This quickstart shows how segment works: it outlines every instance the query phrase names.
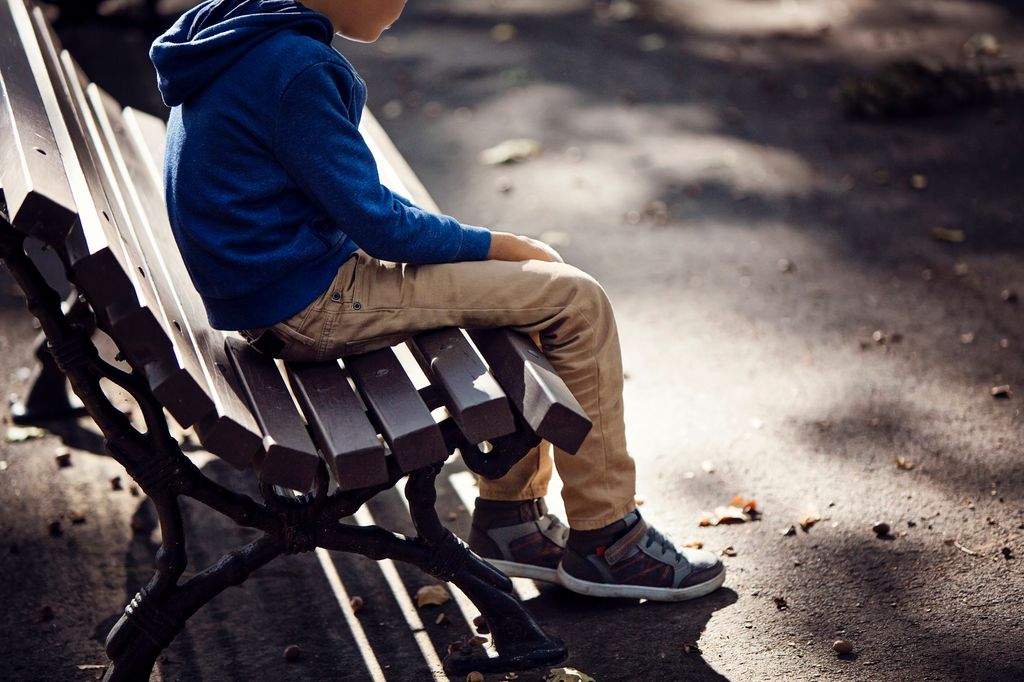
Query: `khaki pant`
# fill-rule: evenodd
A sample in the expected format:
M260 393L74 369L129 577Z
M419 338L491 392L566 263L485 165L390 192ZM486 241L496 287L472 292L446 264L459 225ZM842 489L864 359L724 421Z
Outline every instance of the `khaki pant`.
M421 331L448 326L483 328L506 326L539 336L543 352L591 419L594 427L575 456L554 449L554 462L563 481L563 497L570 527L586 531L610 524L635 509L635 465L627 451L624 430L622 394L623 375L619 342L612 309L603 289L593 278L571 265L535 261L515 262L487 261L429 265L384 263L359 251L342 266L331 286L301 313L273 328L288 341L280 355L286 359L323 360L390 346ZM521 500L545 496L551 473L550 447L544 442L498 481L480 480L480 497L496 500Z

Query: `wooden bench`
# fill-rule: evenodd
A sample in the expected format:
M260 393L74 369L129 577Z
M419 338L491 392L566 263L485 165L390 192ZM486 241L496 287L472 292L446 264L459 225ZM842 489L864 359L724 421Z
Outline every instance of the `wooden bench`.
M173 241L162 198L163 121L122 106L89 80L55 38L42 13L27 0L0 0L0 255L24 294L48 341L34 404L68 410L63 376L104 435L106 448L156 504L162 536L153 577L128 605L107 638L108 680L147 679L157 657L202 605L280 555L323 548L405 561L458 586L486 617L499 656L488 658L480 648L456 651L444 661L450 674L510 671L554 663L566 657L564 644L544 632L514 596L510 579L470 552L437 518L434 481L444 461L457 451L471 470L485 477L498 478L543 438L573 453L591 428L589 420L530 339L505 330L469 330L440 329L412 337L407 346L430 383L417 390L392 348L321 364L281 363L259 354L236 336L211 329ZM178 503L185 495L264 535L184 580L186 532ZM201 473L169 433L168 417L193 430L206 450L258 477L261 500L227 489ZM408 475L405 489L417 538L406 538L378 528L339 523L371 498ZM428 208L437 209L368 112L363 126L386 184ZM32 237L57 253L78 296L65 306L25 252L25 239ZM102 391L100 380L112 381L133 396L146 425L137 429ZM94 326L114 340L121 365L102 360L91 337Z

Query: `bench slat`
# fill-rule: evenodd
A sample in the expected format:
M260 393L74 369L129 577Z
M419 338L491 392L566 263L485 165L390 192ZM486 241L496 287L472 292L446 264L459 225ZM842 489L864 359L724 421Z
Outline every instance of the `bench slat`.
M126 121L142 141L142 149L153 166L159 169L163 168L166 149L166 124L164 120L158 117L130 107L125 107L123 111Z
M48 242L65 255L73 271L80 261L109 247L119 262L124 262L118 241L108 241L99 209L95 204L93 190L88 185L79 157L80 148L75 143L81 139L73 137L76 118L65 119L64 112L66 105L63 86L55 86L48 71L43 48L39 44L31 16L23 0L7 0L6 7L13 22L14 37L19 40L26 59L25 64L31 73L20 73L19 83L26 88L32 81L38 97L22 99L25 109L15 112L15 117L23 121L31 121L32 134L38 134L47 142L52 139L70 192L71 202L68 206L77 213L70 230L65 230L63 225L52 235L66 234L63 238ZM49 174L39 182L55 181L55 175ZM105 308L109 302L100 300L98 305ZM132 280L132 273L127 272L128 277ZM54 156L51 149L47 156ZM55 173L53 168L46 169Z
M467 439L475 443L510 434L515 430L514 419L505 394L460 330L456 328L447 328L416 335L409 344L410 350L431 383L437 386L451 416Z
M527 336L505 329L473 330L468 333L486 360L499 383L507 393L512 403L536 434L568 453L576 453L593 425L575 398L544 356Z
M226 350L239 382L245 393L250 407L264 436L263 445L265 453L258 465L258 472L262 482L279 485L299 491L306 491L312 487L319 462L317 451L311 440L305 424L300 418L279 370L273 359L262 355L241 339L230 337L226 339Z
M319 363L289 363L285 367L295 397L301 406L313 435L339 489L347 491L387 483L389 479L385 458L385 450L342 369L337 362Z
M262 451L263 439L258 426L241 397L241 389L235 381L224 347L224 334L208 327L204 308L193 288L172 237L160 188L144 154L138 150L123 118L120 105L94 84L89 84L86 96L106 153L115 169L114 175L132 219L126 227L133 230L128 239L139 248L145 271L156 292L167 330L186 364L205 379L207 391L215 410L195 424L196 432L205 448L239 468L247 467Z
M409 472L435 462L442 461L448 456L442 433L392 350L388 348L360 355L345 357L344 363L397 462L402 472Z
M23 47L17 24L25 22L24 6L20 0L0 0L0 185L3 189L10 221L21 231L54 246L60 245L77 220L77 210L63 166L55 137L46 114L47 106L37 85L29 55L39 58L37 52L28 46ZM16 12L21 18L19 22L14 21Z

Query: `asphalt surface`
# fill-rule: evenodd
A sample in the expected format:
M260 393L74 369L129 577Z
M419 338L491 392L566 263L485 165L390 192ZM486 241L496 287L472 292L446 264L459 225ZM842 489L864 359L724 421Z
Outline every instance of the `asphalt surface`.
M624 348L628 437L638 464L643 513L679 541L729 553L726 589L678 606L583 599L550 586L526 592L532 613L571 648L570 664L600 680L1024 680L1024 480L1021 400L1024 396L1024 302L1004 302L1004 289L1024 298L1024 99L1009 92L991 104L905 121L859 122L842 117L836 87L843 76L868 73L887 60L907 56L964 65L962 46L973 34L990 33L1002 44L996 63L1024 68L1024 11L1014 2L948 0L940 2L686 0L640 3L638 15L619 22L601 5L580 0L522 0L512 3L418 0L381 43L342 47L370 84L370 105L440 205L461 220L544 238L603 282L616 308ZM1 678L15 680L91 679L103 660L101 638L150 571L155 538L147 532L154 520L149 503L107 482L121 473L86 426L55 425L55 435L25 443L0 443ZM371 679L316 555L279 560L196 615L153 673L160 680ZM358 556L332 558L348 592L365 599L359 620L388 680L433 680L418 641L382 569ZM148 37L122 20L62 26L61 37L91 76L125 103L160 112L144 55ZM8 393L22 392L35 332L11 283L0 273L0 380ZM195 571L250 537L197 505L189 505L190 567ZM456 603L421 612L425 635L438 651L468 631ZM542 143L542 156L511 166L483 166L477 155L501 141L524 136ZM464 533L467 474L453 463L441 487L441 515ZM758 502L760 521L702 528L698 522L738 494ZM368 508L379 523L408 532L399 495L392 490ZM197 452L205 472L236 487L253 486L251 477ZM410 593L430 580L399 565L398 579ZM73 467L58 469L52 454L63 442L72 447ZM962 244L933 239L933 228L963 230ZM280 652L292 643L304 650L298 662L286 663ZM851 640L855 653L837 657L835 639ZM813 517L821 520L791 536L781 532ZM1004 384L1016 394L995 400L989 390ZM893 528L885 539L871 531L878 520Z

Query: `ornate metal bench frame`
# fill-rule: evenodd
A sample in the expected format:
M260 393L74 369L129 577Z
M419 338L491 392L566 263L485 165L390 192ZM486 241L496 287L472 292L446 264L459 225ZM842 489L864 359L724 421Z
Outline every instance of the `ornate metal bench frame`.
M105 640L110 662L104 680L146 680L158 656L199 609L231 585L237 585L279 555L311 551L317 547L403 561L459 587L483 613L499 655L490 659L480 648L453 651L445 661L445 668L454 675L521 670L561 661L568 654L562 642L544 632L514 595L511 580L474 554L439 521L435 508L435 482L444 460L411 470L392 456L386 458L386 471L374 485L329 487L333 473L323 459L316 460L310 492L299 496L267 480L260 481L261 502L222 486L199 471L170 433L165 408L155 392L152 372L132 349L124 348L125 330L112 322L111 310L120 299L97 301L88 293L104 285L80 279L82 264L93 257L83 225L49 224L46 217L56 215L66 220L75 205L47 194L47 183L32 175L35 151L46 157L43 147L27 148L21 139L19 167L6 175L0 167L0 257L25 295L29 311L39 321L53 365L44 362L35 407L57 396L56 409L71 407L58 397L65 391L63 376L104 435L105 448L155 503L161 534L154 575L131 601ZM563 385L552 388L536 377L534 395L517 385L508 394L518 409L515 432L494 441L495 456L484 455L464 434L457 409L438 425L448 454L458 449L472 470L496 478L539 442L546 429L557 431L567 415L577 417L568 440L581 439L590 425ZM76 66L61 52L41 13L27 0L0 0L0 35L13 25L21 41L30 41L36 52L19 61L28 45L0 44L0 132L18 132L18 88L53 87L63 63L74 75ZM217 562L182 582L186 564L186 534L180 506L180 496L190 497L243 526L262 531L262 537L221 557ZM338 522L408 474L405 490L417 538L405 538L375 526L359 527ZM24 247L27 235L42 239L60 258L68 279L82 294L66 312L58 293L48 284ZM142 432L115 406L100 385L106 379L127 392L137 404L146 428ZM535 348L504 333L494 342L519 359L511 373L523 375L524 362L545 362ZM130 372L101 359L91 333L97 327L116 341ZM430 410L446 403L444 386L432 385L419 392ZM95 275L120 269L108 250L88 263ZM53 106L42 117L37 109L27 117L33 125L53 123ZM50 85L40 85L41 69L48 69ZM67 121L73 105L62 103L61 116ZM15 193L20 213L8 205ZM93 194L107 191L88 183Z

